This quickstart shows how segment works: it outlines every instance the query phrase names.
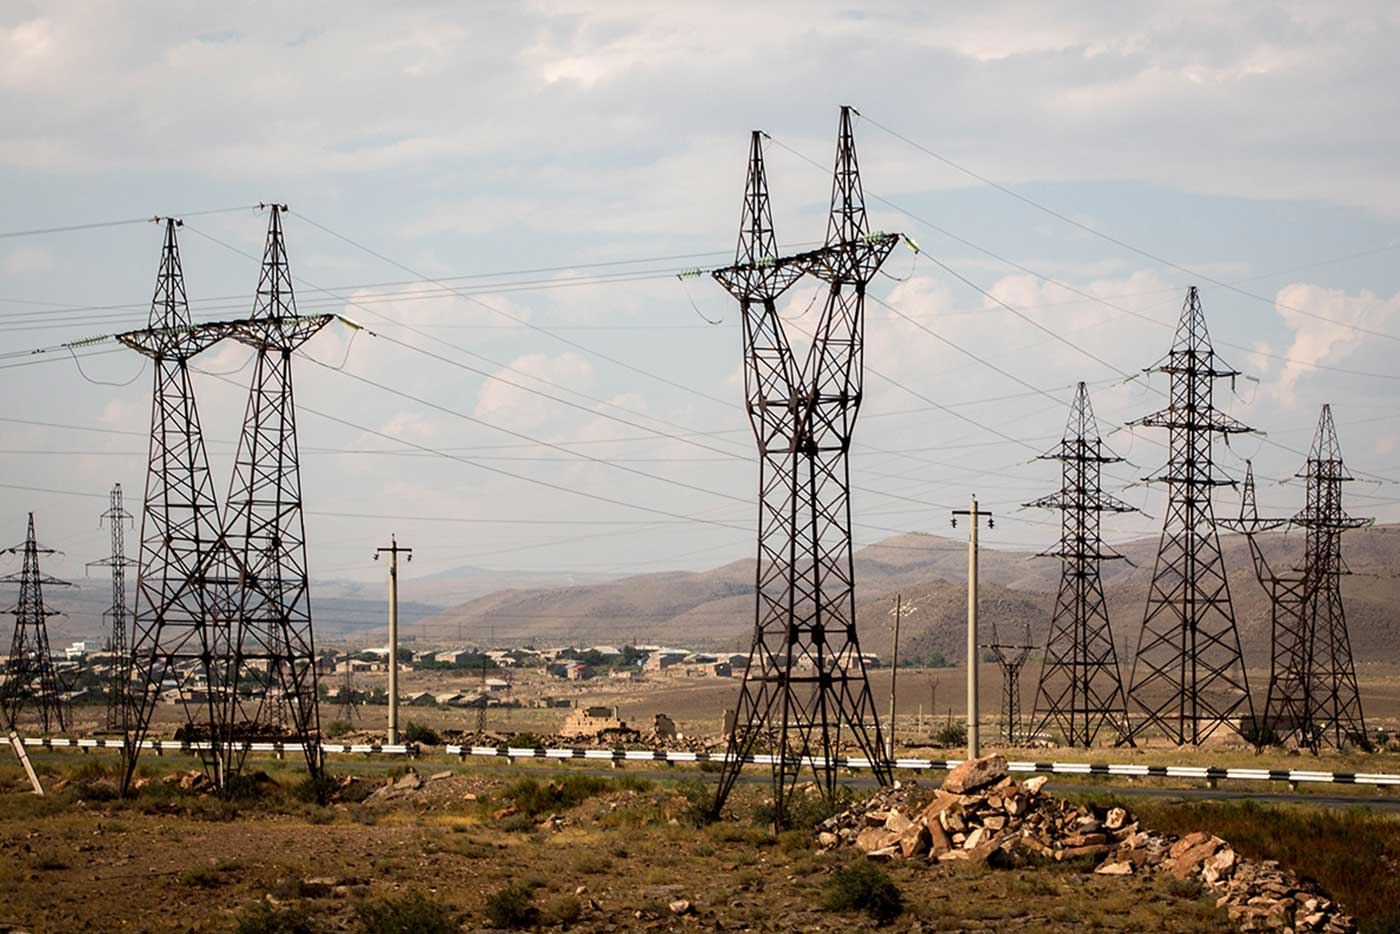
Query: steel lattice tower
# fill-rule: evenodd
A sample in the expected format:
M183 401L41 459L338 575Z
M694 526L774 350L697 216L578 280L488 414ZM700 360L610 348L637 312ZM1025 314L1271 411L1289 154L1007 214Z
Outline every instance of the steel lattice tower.
M713 809L718 814L740 773L744 759L762 747L775 756L772 768L776 822L783 823L788 799L803 768L809 764L824 795L834 796L843 734L853 740L883 784L891 778L876 710L859 647L855 614L848 452L863 389L864 300L866 287L897 242L897 235L869 233L848 107L841 111L827 242L818 250L785 258L777 253L759 131L752 138L736 263L712 274L740 303L743 326L746 406L760 454L755 630L724 767ZM777 299L804 274L810 272L828 284L827 297L804 364L797 361L776 308Z
M1353 480L1343 461L1329 404L1323 406L1305 468L1297 476L1306 480L1306 505L1291 521L1306 529L1305 575L1313 582L1303 611L1311 646L1312 724L1320 741L1340 748L1348 743L1366 745L1367 735L1340 589L1340 577L1350 572L1341 555L1341 535L1345 531L1369 525L1374 520L1348 516L1342 503L1342 484Z
M1301 569L1287 575L1274 572L1256 537L1259 533L1277 530L1287 524L1287 519L1261 518L1258 512L1252 463L1246 460L1246 474L1242 491L1240 516L1235 520L1221 520L1220 525L1246 535L1256 575L1269 597L1271 606L1271 667L1262 721L1258 723L1253 740L1259 746L1294 740L1300 747L1318 750L1319 738L1314 722L1312 646L1306 611L1316 581Z
M166 218L164 242L148 328L118 336L118 341L152 359L154 374L151 433L131 645L133 682L126 740L123 791L129 788L155 705L169 684L177 691L194 738L204 740L200 747L206 769L218 788L225 788L230 774L233 741L223 714L234 688L228 663L230 631L229 596L237 577L220 533L220 517L196 405L189 361L228 334L226 328L193 325L187 302L176 234L178 219Z
M1003 739L1012 746L1022 734L1021 696L1020 687L1021 673L1032 649L1029 625L1027 623L1024 641L1019 645L1001 643L997 637L995 623L993 619L993 642L982 647L991 649L1002 675L1002 703Z
M355 686L353 671L353 663L348 654L343 674L337 716L348 723L352 723L360 717L359 708L354 704Z
M1214 472L1213 438L1252 430L1213 406L1214 381L1239 375L1214 353L1195 286L1189 288L1172 348L1155 370L1170 376L1169 407L1136 422L1141 425L1169 430L1169 459L1165 472L1153 479L1168 485L1169 500L1128 692L1129 701L1141 711L1141 718L1131 726L1131 738L1154 725L1177 744L1198 744L1236 716L1253 723L1253 711L1212 503L1214 487L1233 483Z
M244 574L233 611L237 629L232 642L234 679L241 689L226 697L232 708L225 716L251 735L269 726L281 727L303 747L311 775L320 776L319 708L292 375L292 353L334 318L330 315L298 317L281 221L286 205L272 204L255 305L251 318L234 326L231 337L255 350L250 390L228 498L224 535ZM242 688L245 679L258 683L249 696Z
M104 614L110 622L109 650L112 658L112 665L108 686L106 729L126 733L129 708L129 695L131 678L126 585L126 568L137 563L125 555L124 540L125 524L134 518L124 509L121 483L116 483L110 493L109 508L100 518L109 523L111 535L111 550L110 557L89 563L89 567L106 567L111 569L112 581L112 605Z
M0 582L20 584L19 600L10 611L15 619L13 639L3 682L0 686L0 712L8 729L17 731L20 717L26 707L33 706L38 710L44 733L49 733L55 725L60 732L66 730L66 711L62 694L64 689L52 659L47 629L47 618L59 612L46 609L43 597L44 586L71 586L68 582L42 575L38 556L56 553L53 549L42 547L36 541L33 512L28 515L27 535L24 544L1 551L22 556L21 572L0 578Z
M1122 462L1101 439L1085 384L1080 381L1060 446L1040 458L1061 462L1062 490L1026 505L1060 510L1063 523L1058 548L1043 555L1061 558L1060 586L1046 643L1032 717L1032 730L1038 732L1052 725L1060 730L1067 745L1090 747L1106 725L1120 735L1126 726L1126 701L1100 571L1101 561L1123 558L1104 544L1101 533L1102 513L1129 513L1135 509L1102 490L1102 465Z

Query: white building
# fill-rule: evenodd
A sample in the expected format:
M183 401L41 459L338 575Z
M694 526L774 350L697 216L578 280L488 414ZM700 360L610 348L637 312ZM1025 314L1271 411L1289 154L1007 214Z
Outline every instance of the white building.
M89 654L97 652L102 648L99 642L85 640L72 642L64 651L64 657L69 660L76 660L81 659Z

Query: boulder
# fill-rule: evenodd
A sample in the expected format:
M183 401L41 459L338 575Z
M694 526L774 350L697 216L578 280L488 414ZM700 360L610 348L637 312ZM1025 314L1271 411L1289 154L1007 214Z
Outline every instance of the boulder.
M956 794L965 794L987 786L1005 777L1007 773L1007 760L1001 754L992 754L963 762L952 770L942 784L943 790Z
M1131 875L1134 871L1134 864L1129 861L1124 861L1120 862L1106 862L1094 869L1097 874L1112 875Z

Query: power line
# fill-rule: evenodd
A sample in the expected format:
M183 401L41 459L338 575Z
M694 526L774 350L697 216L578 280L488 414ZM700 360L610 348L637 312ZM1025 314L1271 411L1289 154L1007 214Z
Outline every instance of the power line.
M871 118L865 117L866 121L913 147L947 165L1048 215L1101 239L1163 265L1249 298L1312 318L1374 336L1400 342L1400 336L1370 329L1284 304L1211 277L1197 270L1187 267L1090 226L975 172L883 125ZM1393 243L1382 248L1361 253L1355 256L1369 255L1396 249L1400 244Z
M124 226L157 222L162 219L158 216L142 217L68 225L0 232L0 239L8 239L12 238ZM256 209L255 205L241 206L182 213L182 217L202 216Z
M461 295L474 304L527 328L549 336L562 343L646 377L685 391L729 408L730 402L686 386L671 379L610 356L534 323L526 319L490 305L473 296L453 289L454 293ZM365 245L334 231L299 212L292 212L305 221L320 230L414 276L447 287L442 281L425 275Z

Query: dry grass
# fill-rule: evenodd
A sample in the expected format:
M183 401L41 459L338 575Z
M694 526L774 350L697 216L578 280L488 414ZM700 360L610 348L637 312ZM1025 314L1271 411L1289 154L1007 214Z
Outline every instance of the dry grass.
M1364 932L1400 932L1400 818L1359 809L1331 810L1232 802L1168 803L1125 802L1147 826L1179 835L1203 829L1227 840L1243 854L1260 859L1274 859L1304 876L1317 880L1356 917Z

